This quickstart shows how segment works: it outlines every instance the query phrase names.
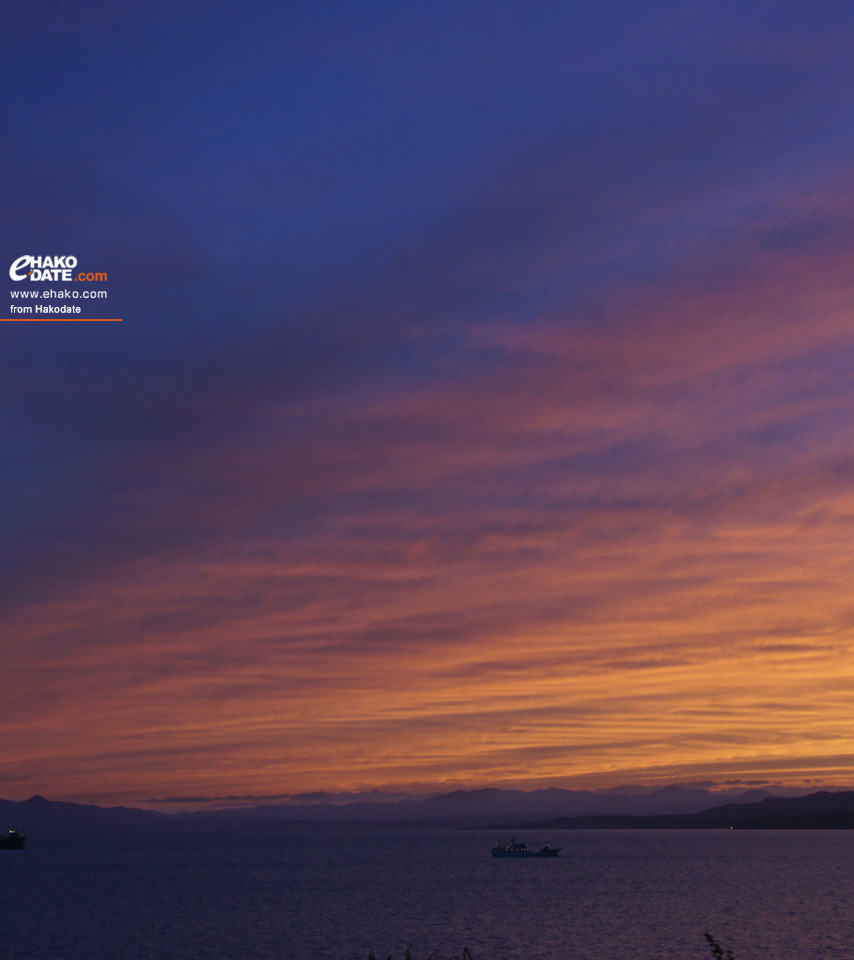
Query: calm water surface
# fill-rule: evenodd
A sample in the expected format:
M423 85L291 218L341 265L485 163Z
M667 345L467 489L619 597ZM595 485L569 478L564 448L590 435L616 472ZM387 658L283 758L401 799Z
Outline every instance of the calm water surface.
M434 951L450 957L467 945L477 960L709 960L702 932L709 930L741 960L850 960L854 955L854 832L784 831L575 831L552 834L552 843L564 847L558 859L508 860L490 858L492 832L421 831L193 836L66 842L31 839L28 851L0 853L2 956L21 960L365 960L370 950L399 957L410 944L419 959ZM540 844L546 838L532 833L526 839Z

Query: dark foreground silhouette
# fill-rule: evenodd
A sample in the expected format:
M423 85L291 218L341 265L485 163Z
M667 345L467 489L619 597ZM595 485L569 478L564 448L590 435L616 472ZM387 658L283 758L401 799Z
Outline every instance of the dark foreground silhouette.
M730 949L724 949L721 945L710 933L706 932L704 936L710 949L713 960L738 960ZM475 960L467 947L463 947L462 951L459 957L455 957L447 958L447 960ZM415 960L412 948L408 948L405 953L404 960ZM445 960L435 953L431 953L425 960ZM378 960L374 951L370 951L368 960ZM389 955L386 960L394 960L393 956Z

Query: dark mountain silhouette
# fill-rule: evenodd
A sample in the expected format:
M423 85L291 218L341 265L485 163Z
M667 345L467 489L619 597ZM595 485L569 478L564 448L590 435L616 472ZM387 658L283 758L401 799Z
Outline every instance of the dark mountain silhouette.
M20 802L0 800L0 832L20 825L25 833L33 834L86 832L95 833L140 831L161 825L169 819L165 814L125 807L104 808L94 805L52 801L35 794L31 799Z
M529 829L654 828L808 829L854 829L854 791L827 792L823 791L801 797L766 797L758 801L730 803L685 815L560 817L542 821L491 824L495 829Z
M854 813L854 791L827 792L827 790L801 797L767 797L756 803L745 806L739 803L732 803L700 812L699 817L723 817L743 819L781 815L794 816L834 813Z
M494 789L454 792L422 800L384 802L366 801L338 804L273 804L257 807L167 814L124 807L101 808L95 805L50 801L38 795L22 802L0 800L0 831L20 825L27 835L70 834L95 835L148 831L221 829L231 823L245 829L366 826L454 826L549 830L572 828L684 828L689 827L712 828L854 828L854 792L821 792L800 797L769 796L762 791L748 790L726 804L714 805L723 796L703 790L670 787L645 794L593 793L552 788L532 792Z
M187 819L203 817L226 819L317 822L322 821L411 822L475 826L486 826L500 819L524 819L605 815L649 815L695 813L725 798L707 790L671 786L644 794L599 793L551 788L533 791L507 790L495 788L456 791L421 800L402 800L390 802L360 801L342 804L278 804L178 814L173 816ZM751 801L769 796L766 792L751 790L738 794L738 803L744 795Z

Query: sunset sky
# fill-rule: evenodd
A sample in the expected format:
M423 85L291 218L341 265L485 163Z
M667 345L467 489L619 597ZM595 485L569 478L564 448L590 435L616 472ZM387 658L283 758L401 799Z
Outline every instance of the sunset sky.
M468 786L579 787L747 780L854 787L854 7L846 2L612 0L603 2L193 2L42 2L4 8L3 275L20 254L66 254L108 272L112 323L4 323L0 329L0 648L0 795L135 804L150 798L373 790L428 792Z

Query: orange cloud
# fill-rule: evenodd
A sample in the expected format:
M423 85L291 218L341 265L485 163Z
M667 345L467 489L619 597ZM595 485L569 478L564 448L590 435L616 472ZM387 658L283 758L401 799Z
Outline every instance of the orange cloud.
M851 202L821 195L796 198L745 223L731 243L695 241L656 279L600 290L595 314L552 308L527 323L482 318L462 330L462 367L403 382L358 382L288 398L250 397L205 429L150 451L127 449L103 466L102 485L118 489L91 506L82 532L69 549L56 525L30 528L45 556L37 577L17 571L20 593L6 600L3 793L134 800L154 794L257 794L449 785L654 782L687 777L820 777L847 783L854 744L850 731L854 462L851 456L852 358Z

